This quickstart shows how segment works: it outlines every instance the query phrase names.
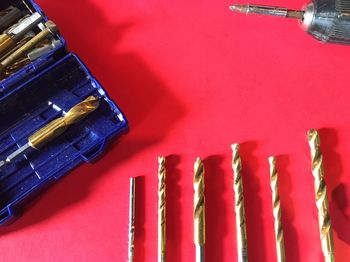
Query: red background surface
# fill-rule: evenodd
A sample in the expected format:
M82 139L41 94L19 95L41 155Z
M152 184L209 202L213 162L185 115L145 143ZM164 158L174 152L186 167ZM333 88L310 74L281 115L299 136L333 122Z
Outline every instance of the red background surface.
M72 51L78 53L126 114L132 130L118 142L113 143L107 155L95 165L86 164L74 171L43 196L13 225L0 231L0 261L126 261L127 251L129 177L141 176L137 183L136 261L157 261L157 155L168 155L168 256L168 261L194 261L195 250L192 239L193 164L197 155L205 159L206 177L207 240L206 251L207 261L236 261L236 243L234 218L230 143L242 142L241 150L250 261L275 261L274 232L267 156L277 154L287 261L322 261L313 183L306 132L312 127L320 130L334 235L336 261L348 261L350 237L350 177L350 158L349 74L350 47L321 44L302 31L296 21L256 16L248 17L228 11L230 1L90 0L37 0L48 16L58 24ZM306 3L301 0L292 1L286 0L282 4L297 9ZM265 0L266 4L279 4L280 1Z

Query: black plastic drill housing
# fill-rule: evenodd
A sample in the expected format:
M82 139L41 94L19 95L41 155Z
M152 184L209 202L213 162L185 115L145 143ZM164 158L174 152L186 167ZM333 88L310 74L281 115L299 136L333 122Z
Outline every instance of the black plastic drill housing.
M323 42L339 43L344 44L350 45L350 0L315 0L310 4L306 7L303 23L307 32L319 40Z

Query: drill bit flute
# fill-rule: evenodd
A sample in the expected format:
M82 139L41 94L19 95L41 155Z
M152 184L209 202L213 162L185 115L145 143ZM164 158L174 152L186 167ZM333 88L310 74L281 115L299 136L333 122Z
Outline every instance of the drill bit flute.
M158 189L158 262L165 262L166 260L166 184L165 182L166 178L165 161L165 157L159 157L158 160L159 164L158 175L159 182Z
M334 262L334 248L332 232L331 225L327 195L327 190L324 178L325 175L323 165L323 157L320 151L320 139L317 131L313 129L308 131L308 139L311 152L311 157L312 163L311 167L315 182L316 204L318 211L318 216L321 242L323 254L326 262Z
M237 242L238 262L248 262L247 244L246 225L244 204L243 187L243 183L241 173L242 170L241 159L239 155L239 144L234 144L231 146L233 151L232 165L234 173L234 185L235 203L236 225L237 238Z
M194 242L196 246L196 262L204 262L204 257L205 235L205 202L204 191L205 187L204 180L204 175L205 173L204 166L201 159L197 157L197 160L194 166L194 188L195 192L194 197Z
M0 168L10 163L19 156L24 154L28 149L32 148L38 150L55 138L59 136L66 131L68 127L78 122L86 117L94 111L99 107L99 98L92 96L90 96L82 102L76 105L67 112L64 116L52 121L41 129L33 134L28 138L28 143L21 147L17 150L11 154L4 160L0 162Z
M129 205L129 232L128 251L128 260L129 262L133 262L134 260L134 245L135 221L135 178L130 178L130 186Z
M279 262L284 262L286 261L285 256L285 252L284 241L282 225L281 218L281 212L280 199L278 191L278 175L276 167L276 161L275 157L269 157L270 171L270 180L272 192L273 213L274 217L275 238L276 242L277 260Z

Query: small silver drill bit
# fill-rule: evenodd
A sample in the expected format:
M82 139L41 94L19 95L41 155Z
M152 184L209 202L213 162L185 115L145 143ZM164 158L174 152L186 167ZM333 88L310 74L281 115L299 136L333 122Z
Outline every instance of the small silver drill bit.
M134 243L135 223L135 178L130 178L130 186L129 205L129 232L128 251L128 260L129 262L133 262L134 260Z
M267 15L284 17L288 18L303 19L304 15L304 11L298 10L292 10L284 8L271 6L251 5L250 4L246 5L240 5L238 4L230 6L231 11L249 14L254 14Z

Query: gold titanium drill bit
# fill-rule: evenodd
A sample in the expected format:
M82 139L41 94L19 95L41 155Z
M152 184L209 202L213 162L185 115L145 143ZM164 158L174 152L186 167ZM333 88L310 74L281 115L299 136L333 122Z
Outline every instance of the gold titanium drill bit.
M276 167L276 161L275 157L271 156L270 158L269 156L270 172L270 180L272 192L273 213L274 217L275 240L276 240L277 261L280 262L284 262L286 261L285 256L285 252L284 241L282 225L281 218L281 210L280 199L278 191L278 175Z
M238 262L248 262L247 243L246 224L245 215L244 202L243 187L243 183L241 174L242 168L241 159L239 155L239 144L236 143L231 146L233 151L232 164L234 175L234 183L235 205L236 226L237 238L237 242Z
M334 248L330 216L329 212L329 208L327 196L327 190L324 178L325 175L323 165L323 157L320 150L320 140L317 130L312 129L308 131L308 138L311 154L311 158L312 163L311 167L315 182L316 204L318 211L318 217L320 233L320 237L322 248L323 253L326 262L334 262Z
M205 235L205 203L204 188L205 190L204 178L205 172L203 163L201 159L197 157L194 167L194 192L195 190L194 197L194 242L196 246L196 262L204 262L204 257Z
M158 171L158 177L159 181L158 188L158 262L165 262L166 260L166 182L165 157L160 156L162 157L158 157L159 166Z
M134 260L134 243L135 223L135 178L130 178L130 185L129 204L129 232L128 251L128 260L129 262L133 262Z
M3 60L0 64L0 75L4 74L5 69L10 66L14 63L20 58L34 49L38 44L44 40L49 37L57 34L58 32L57 26L51 21L49 21L45 23L46 28L42 31L36 35L26 43L18 49Z
M21 147L17 150L11 154L4 160L0 162L0 168L7 164L12 162L15 158L23 154L30 148L39 150L46 144L66 131L68 127L78 122L86 117L94 111L99 107L99 98L97 97L91 96L86 99L69 110L64 116L52 121L41 129L33 134L28 138L28 143Z

